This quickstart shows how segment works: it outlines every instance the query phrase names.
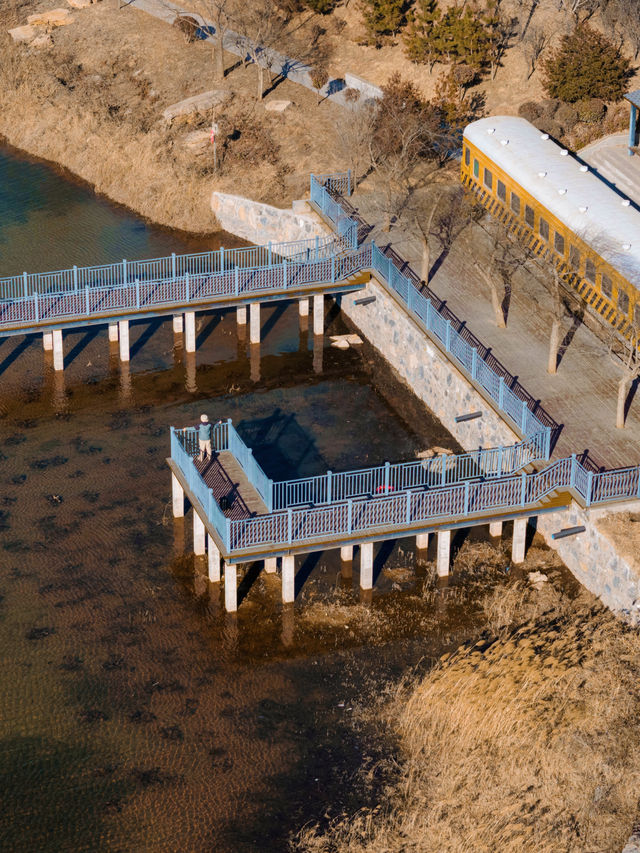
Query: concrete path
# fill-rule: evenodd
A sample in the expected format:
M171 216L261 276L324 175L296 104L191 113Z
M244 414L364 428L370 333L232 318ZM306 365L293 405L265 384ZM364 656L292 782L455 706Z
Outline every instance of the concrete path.
M629 156L628 141L628 132L611 135L592 143L577 152L579 157L595 169L599 176L627 197L640 206L640 155Z
M618 370L609 357L607 345L582 324L573 330L569 321L565 322L566 348L556 375L546 373L553 299L542 283L543 270L536 266L522 271L515 277L506 330L496 327L488 289L474 268L475 263L488 264L491 252L491 240L485 229L475 224L465 229L446 258L439 265L437 239L432 244L432 269L436 268L429 285L486 345L490 346L495 355L541 403L555 420L564 426L554 453L557 458L588 450L596 462L607 467L620 467L640 464L640 394L632 402L624 431L615 428ZM412 238L405 223L400 222L387 234L377 225L371 235L381 247L389 243L419 271L421 247L417 238ZM359 192L351 200L368 222L375 222L379 215L373 195Z
M273 50L262 49L262 58L258 55L258 62L262 67L270 70L273 77L281 76L314 92L317 92L310 79L311 66ZM216 31L213 22L168 0L128 0L126 8L136 8L172 25L176 15L181 14L193 17L200 22L202 27L212 34ZM224 35L223 42L225 51L242 58L247 57L250 40L228 29ZM330 80L320 91L321 96L341 105L346 106L344 94L346 87L345 81L340 78ZM213 36L206 36L206 40L213 41Z

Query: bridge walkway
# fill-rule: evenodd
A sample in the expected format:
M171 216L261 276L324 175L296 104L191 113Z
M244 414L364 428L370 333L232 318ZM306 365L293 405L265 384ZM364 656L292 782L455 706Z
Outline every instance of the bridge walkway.
M214 499L221 508L225 517L234 520L244 519L259 515L266 514L268 510L265 504L232 453L226 450L214 453L213 457L200 462L197 456L193 464L208 488L212 490ZM226 501L228 508L222 509Z

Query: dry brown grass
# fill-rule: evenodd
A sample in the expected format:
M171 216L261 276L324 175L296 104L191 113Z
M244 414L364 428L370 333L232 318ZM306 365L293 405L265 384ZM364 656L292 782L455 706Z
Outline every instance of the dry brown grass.
M391 736L399 738L401 770L397 781L377 808L336 820L327 830L306 827L291 844L294 850L360 853L378 851L433 851L455 853L534 850L539 853L620 851L637 814L640 773L636 758L640 734L640 636L586 596L572 603L549 589L546 599L516 583L508 591L498 589L484 605L503 633L497 638L447 655L420 683L402 683L383 710ZM507 627L524 615L531 618L519 627ZM503 596L496 610L497 595Z

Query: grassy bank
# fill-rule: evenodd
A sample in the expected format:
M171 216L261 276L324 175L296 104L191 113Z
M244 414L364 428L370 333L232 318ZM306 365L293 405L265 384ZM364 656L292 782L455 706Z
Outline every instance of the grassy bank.
M268 111L255 98L255 69L238 67L231 69L221 84L215 81L211 45L201 42L187 44L177 30L132 7L117 11L114 4L104 2L73 12L73 23L52 30L50 46L39 49L13 43L6 30L26 22L27 15L51 5L33 0L0 5L0 134L17 148L60 165L91 184L100 193L159 224L189 232L208 233L218 228L210 207L211 192L216 189L247 195L267 202L285 204L305 191L309 170L335 167L327 140L337 107L329 102L317 107L315 95L285 80L265 99L287 99L293 102L284 115ZM211 145L196 151L185 141L188 134L201 130L206 138L214 116L211 111L167 124L161 115L166 106L213 88L225 91L226 103L214 113L219 126L218 169L214 170Z
M377 851L534 851L542 853L565 851L620 851L624 845L637 814L640 777L636 757L640 733L640 635L618 621L585 594L572 601L545 584L541 592L525 588L520 581L506 590L500 587L484 601L495 635L444 658L422 681L402 683L381 709L391 738L399 740L399 772L380 806L335 820L328 829L305 828L293 843L296 850L362 853Z

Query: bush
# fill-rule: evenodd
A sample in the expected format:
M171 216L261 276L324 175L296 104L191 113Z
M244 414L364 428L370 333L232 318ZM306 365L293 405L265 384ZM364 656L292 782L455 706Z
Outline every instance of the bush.
M336 0L305 0L305 6L318 14L323 15L330 13L335 8Z
M542 114L542 108L540 104L532 101L528 101L520 105L518 112L519 116L524 118L531 123L535 124L537 120L541 118Z
M582 25L575 28L572 34L563 37L558 48L543 64L543 85L550 96L571 103L592 97L610 101L620 100L626 90L628 81L632 73L629 59L621 54L618 48L603 35L586 25Z
M556 112L560 105L561 101L557 99L546 99L540 102L541 114L542 117L550 119L554 117Z
M568 104L561 104L554 115L554 121L561 125L565 131L571 130L578 121L578 113L575 108Z
M563 134L563 129L561 125L553 119L549 119L544 117L535 122L537 128L543 133L547 133L552 137L557 140L561 138Z
M586 123L591 124L597 123L603 120L606 113L606 106L604 102L597 98L593 98L581 101L576 104L579 120Z

